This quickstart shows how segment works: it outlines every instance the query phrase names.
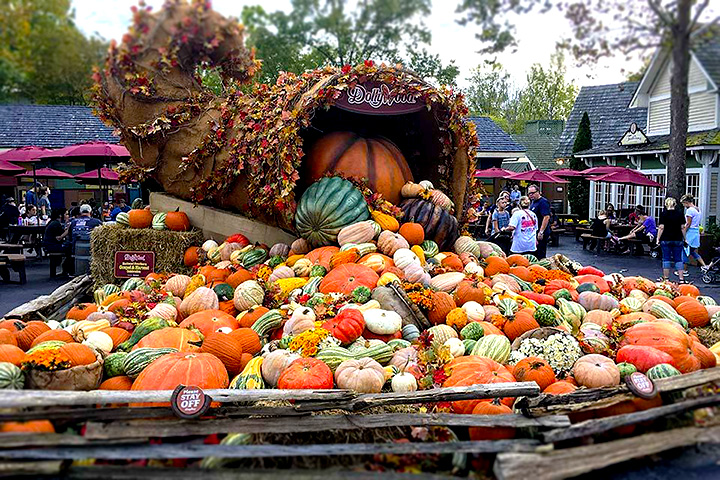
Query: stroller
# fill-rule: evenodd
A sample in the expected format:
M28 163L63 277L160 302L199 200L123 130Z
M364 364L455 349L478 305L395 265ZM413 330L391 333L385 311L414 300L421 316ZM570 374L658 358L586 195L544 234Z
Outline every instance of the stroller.
M720 247L714 248L715 255L711 262L707 266L702 276L702 280L705 284L720 283Z
M487 241L494 243L500 247L506 255L510 255L510 248L512 244L512 235L508 232L497 232L489 237Z

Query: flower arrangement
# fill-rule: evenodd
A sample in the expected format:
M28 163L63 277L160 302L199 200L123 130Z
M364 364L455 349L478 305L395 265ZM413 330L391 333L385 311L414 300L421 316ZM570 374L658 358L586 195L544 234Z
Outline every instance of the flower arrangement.
M573 337L567 334L558 333L549 336L544 339L529 338L522 341L518 349L511 352L509 363L513 365L524 358L533 356L545 359L558 376L562 376L571 371L574 364L583 354L579 344Z
M289 350L295 352L296 352L305 357L315 356L320 349L330 346L335 346L339 345L339 342L335 342L329 331L321 328L314 328L301 333L293 337L289 344Z
M402 286L407 294L409 299L413 301L419 308L426 311L431 310L433 306L432 296L433 292L430 288L426 288L423 284L419 283L402 282Z
M52 348L48 349L40 349L28 354L22 364L23 369L26 370L35 369L43 371L54 371L67 369L71 367L71 360L67 355L56 348Z

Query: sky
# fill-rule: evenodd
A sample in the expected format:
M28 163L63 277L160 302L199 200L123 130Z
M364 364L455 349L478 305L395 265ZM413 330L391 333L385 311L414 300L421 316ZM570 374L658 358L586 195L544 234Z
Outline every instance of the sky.
M514 52L509 49L496 58L510 74L515 87L521 88L526 82L526 74L534 63L549 64L550 57L555 51L556 42L569 34L570 27L560 12L555 11L544 14L529 14L515 17L511 19L516 26L518 45ZM455 11L457 0L433 0L433 13L424 20L432 35L432 43L428 49L440 55L444 62L454 61L461 71L457 81L461 87L466 85L465 79L469 77L473 68L492 57L478 54L481 44L474 38L477 28L471 25L461 26L455 22L459 18ZM107 39L120 39L131 21L130 6L137 4L137 0L73 0L77 25L87 34L97 33ZM602 59L598 64L591 66L576 66L571 58L566 57L567 77L578 86L599 85L624 81L628 72L638 71L643 63L636 58L629 59L620 54L611 58ZM213 8L226 15L239 17L243 6L261 4L268 11L290 9L290 0L213 0ZM156 9L162 5L163 0L145 0Z

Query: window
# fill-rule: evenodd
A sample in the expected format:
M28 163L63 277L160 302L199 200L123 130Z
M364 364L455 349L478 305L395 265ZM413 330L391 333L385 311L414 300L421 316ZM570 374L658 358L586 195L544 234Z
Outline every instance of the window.
M594 200L594 211L596 216L600 211L604 209L603 183L598 182L594 182L595 197Z
M700 201L699 200L700 190L700 173L695 173L691 174L687 174L686 177L687 193L695 198L696 202Z
M617 200L612 197L612 187L613 185L609 183L603 183L604 187L604 193L605 197L603 198L605 199L604 203L602 207L604 210L608 203L612 203L615 208L617 206L617 202L614 200Z
M654 212L654 216L658 217L660 213L664 208L664 202L665 198L664 189L654 189L654 205L655 207ZM653 180L664 185L666 176L665 174L659 174L653 176Z
M655 189L648 187L642 187L642 194L640 204L644 206L647 210L649 216L655 216L653 206L653 193Z
M636 193L637 193L637 185L626 185L624 186L618 186L621 197L620 200L625 207L630 208L634 207L637 203Z

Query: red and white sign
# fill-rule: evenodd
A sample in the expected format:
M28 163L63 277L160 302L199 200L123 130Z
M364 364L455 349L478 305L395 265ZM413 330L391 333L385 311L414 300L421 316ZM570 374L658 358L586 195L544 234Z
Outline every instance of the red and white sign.
M171 407L177 416L181 418L188 419L196 418L206 412L210 405L211 401L209 397L204 393L202 389L196 386L187 386L179 385L174 391L171 397Z
M406 94L401 94L393 90L386 83L372 82L366 82L344 91L337 101L336 106L345 110L357 113L375 115L397 115L417 112L423 109L425 105L421 100L412 95Z

